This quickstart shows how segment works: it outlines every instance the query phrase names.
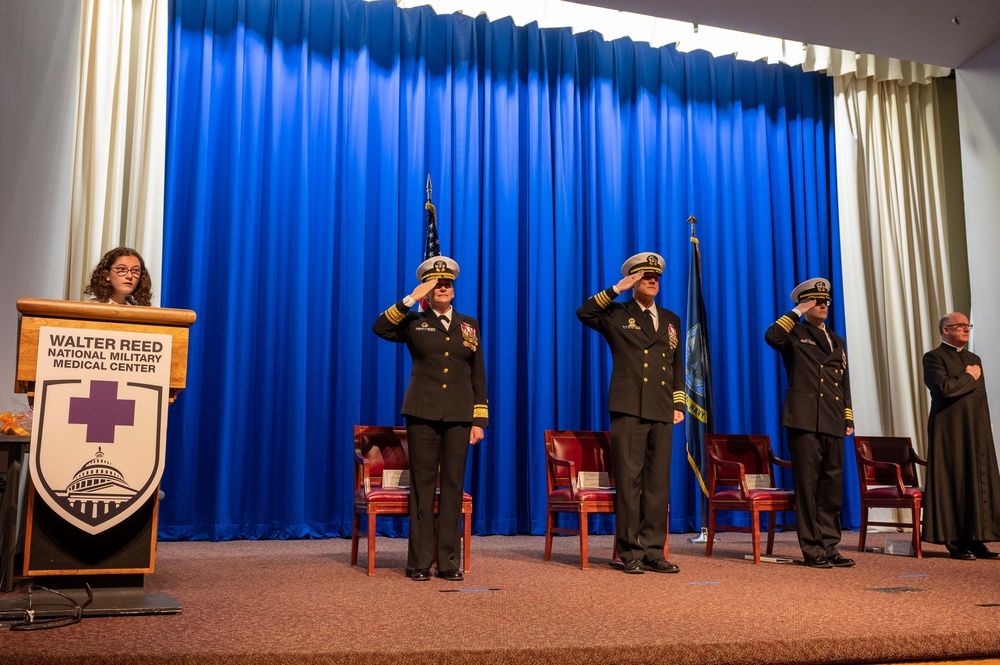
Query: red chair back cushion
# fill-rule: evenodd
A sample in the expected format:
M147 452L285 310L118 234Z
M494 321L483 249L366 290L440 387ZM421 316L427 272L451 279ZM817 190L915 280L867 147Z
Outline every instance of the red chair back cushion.
M405 470L409 468L408 461L408 450L405 430L397 430L391 429L387 431L364 432L360 435L359 448L360 454L369 460L369 472L372 479L381 478L385 469L396 470Z
M553 456L559 459L573 462L577 471L588 471L609 472L610 476L611 466L610 443L607 433L601 432L581 432L565 432L552 436L550 449ZM555 467L556 478L566 478L569 470L564 467Z
M904 485L913 486L917 484L915 465L912 458L910 441L904 437L856 437L855 441L856 449L866 457L875 461L899 464ZM871 485L896 485L896 475L894 469L876 468L864 464L865 483Z
M706 447L715 457L724 461L743 463L745 475L757 474L770 475L771 471L767 450L765 446L769 445L766 438L759 438L747 436L730 435L724 438L710 439L706 440ZM730 486L739 484L739 470L710 465L716 475L716 484L720 486Z

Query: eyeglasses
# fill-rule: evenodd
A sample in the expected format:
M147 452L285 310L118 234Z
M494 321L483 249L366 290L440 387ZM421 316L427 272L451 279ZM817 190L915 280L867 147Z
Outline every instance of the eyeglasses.
M816 306L824 306L828 307L832 304L830 300L826 299L813 299L816 304Z
M111 271L115 273L118 276L123 277L130 273L135 277L139 277L141 274L141 267L135 267L130 269L123 265L118 265L111 268Z
M966 331L973 329L973 324L949 324L942 327L947 328L951 328Z

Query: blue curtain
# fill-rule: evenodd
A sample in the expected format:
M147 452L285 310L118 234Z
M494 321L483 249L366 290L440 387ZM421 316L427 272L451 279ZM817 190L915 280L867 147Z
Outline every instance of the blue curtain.
M426 175L432 176L442 252L460 262L455 308L481 319L487 364L491 426L470 457L468 484L475 501L476 534L543 533L546 519L543 429L606 429L610 358L603 339L579 323L573 313L586 298L619 280L622 260L637 251L657 250L669 263L659 302L683 315L687 285L689 213L698 217L719 432L766 433L787 457L779 423L784 377L778 355L763 343L764 329L791 306L787 295L797 282L814 275L830 276L839 294L839 251L834 175L832 85L823 75L618 40L458 15L438 16L428 9L399 10L394 3L353 0L175 0L171 8L163 304L197 311L191 334L187 387L171 409L160 535L172 539L293 538L349 535L352 519L354 424L401 424L398 413L410 368L405 348L379 340L369 329L380 312L412 289L422 250ZM684 456L683 427L678 427L674 447L671 530L685 532L701 526L700 492ZM384 533L405 533L405 521L385 520ZM846 524L857 524L857 507L848 506Z

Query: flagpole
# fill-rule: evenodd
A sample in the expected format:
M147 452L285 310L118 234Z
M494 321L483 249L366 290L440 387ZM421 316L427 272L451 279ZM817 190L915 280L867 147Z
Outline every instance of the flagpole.
M708 531L706 527L706 515L708 511L708 497L706 491L700 491L702 511L701 514L701 527L698 535L688 539L689 543L703 544L708 542ZM696 225L698 221L692 213L685 222L690 225L690 242L697 246L698 242L696 235ZM697 261L699 265L697 267L697 278L700 283L700 252L693 251L691 257L692 262ZM700 475L696 470L699 482L699 488L704 490L704 482ZM719 538L713 538L714 542L719 542ZM700 294L701 290L699 286L698 293ZM691 442L687 441L688 448ZM691 325L690 319L687 325ZM692 286L689 285L689 292ZM691 460L689 452L689 462Z

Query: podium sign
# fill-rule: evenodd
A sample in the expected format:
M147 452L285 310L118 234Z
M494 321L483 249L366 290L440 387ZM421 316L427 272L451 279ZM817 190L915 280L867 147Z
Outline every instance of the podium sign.
M121 330L101 330L42 326L39 330L35 385L35 411L29 468L36 493L54 513L75 527L90 534L98 534L131 518L157 492L164 465L171 362L171 335Z

